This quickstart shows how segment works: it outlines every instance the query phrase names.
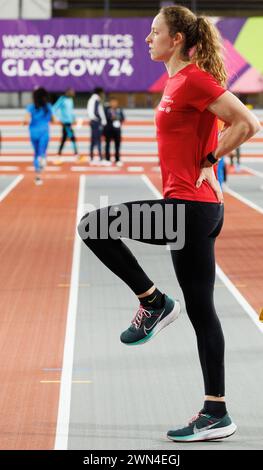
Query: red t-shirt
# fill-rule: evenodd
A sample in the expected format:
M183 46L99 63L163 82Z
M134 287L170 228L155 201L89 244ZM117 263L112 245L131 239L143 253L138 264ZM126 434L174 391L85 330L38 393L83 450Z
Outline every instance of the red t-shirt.
M218 125L216 116L206 109L208 105L218 98L226 90L218 84L214 77L207 72L201 70L194 64L189 64L168 80L160 103L156 112L157 140L163 184L163 194L165 198L175 198L208 202L218 202L215 193L209 184L204 181L199 189L194 186L199 176L201 163L209 152L213 151L217 148Z

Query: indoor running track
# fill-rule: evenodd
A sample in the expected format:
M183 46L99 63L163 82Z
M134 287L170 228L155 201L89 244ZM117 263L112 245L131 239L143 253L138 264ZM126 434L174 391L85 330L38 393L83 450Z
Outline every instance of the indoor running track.
M203 390L195 338L184 308L178 320L162 332L152 341L142 346L130 348L120 344L119 335L129 324L137 306L136 298L128 288L101 264L76 235L76 223L88 203L96 204L100 194L107 195L110 202L159 197L161 184L159 172L150 172L146 175L128 173L80 175L75 173L61 174L47 173L43 187L35 187L29 174L0 176L1 250L1 332L0 449L7 449L175 449L263 449L263 413L260 400L263 383L263 328L257 315L262 305L263 272L262 267L262 216L263 211L262 188L263 162L258 158L256 163L246 163L246 170L230 177L225 197L226 215L224 230L217 243L218 273L215 292L217 309L224 328L226 343L226 368L228 407L239 429L235 435L225 441L195 444L176 444L166 440L166 431L176 425L183 424L202 407ZM175 278L167 248L126 241L147 271L160 288L182 300L182 295Z

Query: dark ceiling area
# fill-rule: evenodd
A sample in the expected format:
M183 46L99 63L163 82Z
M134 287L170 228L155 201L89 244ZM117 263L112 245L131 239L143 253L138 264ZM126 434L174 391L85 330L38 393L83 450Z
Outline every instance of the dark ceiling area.
M159 9L162 3L173 3L171 2L163 2L159 0L104 0L53 0L53 10L82 10L86 9L103 10L106 8L114 10L135 10L140 11L144 10L155 11ZM174 4L182 5L192 9L197 9L197 11L235 11L235 10L239 11L246 10L261 12L263 16L263 0L236 0L232 1L224 0L190 0L188 1L174 2Z

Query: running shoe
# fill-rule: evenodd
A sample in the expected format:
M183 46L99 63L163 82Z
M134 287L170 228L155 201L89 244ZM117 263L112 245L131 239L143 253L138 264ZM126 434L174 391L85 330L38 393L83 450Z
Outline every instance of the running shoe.
M38 176L36 177L35 178L35 184L38 185L42 185L43 183L42 179Z
M208 414L204 414L200 412L195 416L194 416L186 427L180 428L173 430L168 431L167 436L170 440L177 442L187 442L208 441L226 438L230 436L236 432L237 426L233 422L230 416L226 413L224 417L218 418L213 417Z
M90 159L90 165L92 166L96 165L100 166L102 164L103 160L98 157L93 158L95 159Z
M180 302L172 299L165 294L164 303L164 307L157 309L150 308L146 309L141 305L131 323L131 326L121 334L120 338L121 342L127 345L138 345L147 342L157 334L162 329L167 326L177 318L180 312Z
M76 156L75 154L75 162L78 163L84 162L87 161L87 157L85 155L81 155L77 154Z
M44 157L38 157L39 165L41 169L41 170L45 169L46 165L46 158Z

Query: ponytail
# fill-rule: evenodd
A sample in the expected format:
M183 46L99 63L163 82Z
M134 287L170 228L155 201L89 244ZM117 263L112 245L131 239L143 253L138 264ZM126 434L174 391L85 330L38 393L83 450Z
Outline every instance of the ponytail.
M194 53L191 60L197 64L199 68L208 72L213 75L220 85L224 86L227 79L227 75L222 55L222 47L221 38L218 31L208 18L201 16L197 18L197 40Z

